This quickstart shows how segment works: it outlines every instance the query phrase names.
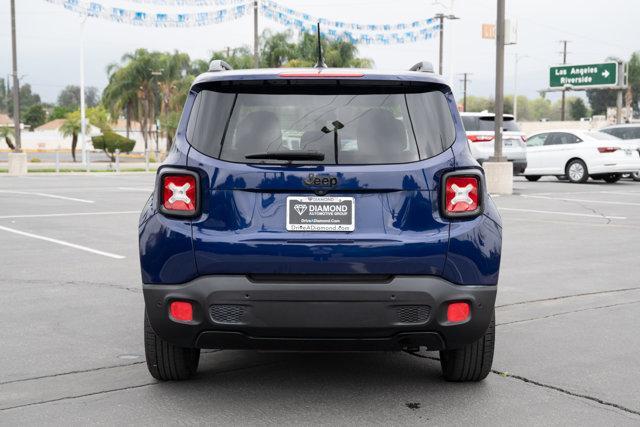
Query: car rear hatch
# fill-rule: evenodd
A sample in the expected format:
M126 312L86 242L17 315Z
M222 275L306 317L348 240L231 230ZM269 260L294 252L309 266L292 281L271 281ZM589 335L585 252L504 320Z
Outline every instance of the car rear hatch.
M439 215L438 178L443 169L454 166L453 153L448 149L455 140L451 98L445 94L447 86L431 84L398 84L394 82L360 82L333 80L300 80L236 82L196 88L186 136L191 145L187 165L201 173L203 197L200 216L192 221L193 242L198 272L202 274L247 274L257 279L279 275L377 275L381 281L394 274L437 275L442 273L448 246L449 224Z
M491 114L478 116L464 116L462 117L466 132L470 143L484 142L489 144L493 147L495 139L495 116ZM525 157L526 145L524 135L520 130L513 116L508 115L503 117L503 154L509 158L518 158Z

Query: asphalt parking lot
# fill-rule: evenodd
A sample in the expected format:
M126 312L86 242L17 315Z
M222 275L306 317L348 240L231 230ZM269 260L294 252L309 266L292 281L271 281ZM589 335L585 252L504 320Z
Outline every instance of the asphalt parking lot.
M420 357L404 353L303 354L209 351L202 356L198 377L187 383L158 383L148 375L144 361L142 333L143 306L137 252L137 216L153 185L154 174L0 177L1 301L0 324L0 424L214 424L451 424L638 425L640 421L640 203L640 182L622 181L614 185L597 182L575 185L551 178L532 183L517 178L514 196L495 197L504 221L504 244L497 313L497 345L493 373L481 384L453 384L442 381L436 353L422 353Z

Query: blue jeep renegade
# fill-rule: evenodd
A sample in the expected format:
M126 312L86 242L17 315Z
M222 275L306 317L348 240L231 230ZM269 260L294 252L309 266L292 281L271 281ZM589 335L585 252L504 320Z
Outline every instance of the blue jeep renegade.
M157 173L155 189L140 217L139 242L145 306L145 355L151 375L160 380L183 380L196 373L201 349L318 350L439 350L444 378L451 381L478 381L490 372L494 348L494 309L501 253L501 218L486 190L483 172L471 155L450 87L432 73L430 63L418 63L410 71L394 73L348 69L274 69L234 71L222 61L213 61L210 71L199 76L191 88L172 149Z

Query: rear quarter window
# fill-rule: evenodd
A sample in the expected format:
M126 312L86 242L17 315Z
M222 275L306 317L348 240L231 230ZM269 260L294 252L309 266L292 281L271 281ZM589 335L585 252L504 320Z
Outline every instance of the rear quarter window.
M231 162L281 164L287 161L272 159L247 161L247 155L288 151L317 152L324 154L324 160L296 161L292 163L333 164L376 164L412 162L432 157L446 150L455 141L455 128L447 99L439 90L414 93L341 93L337 94L307 93L297 87L298 93L230 93L204 89L197 94L187 125L187 139L194 148L207 155Z

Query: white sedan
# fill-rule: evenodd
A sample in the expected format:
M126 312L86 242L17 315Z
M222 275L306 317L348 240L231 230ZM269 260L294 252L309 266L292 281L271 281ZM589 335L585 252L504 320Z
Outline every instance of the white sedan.
M628 147L618 138L602 132L594 131L585 131L563 130L561 131L544 132L531 135L527 140L527 165L524 175L530 181L535 181L546 175L564 176L574 183L582 183L587 181L589 177L613 183L619 180L623 174L637 172L640 168L640 153Z

